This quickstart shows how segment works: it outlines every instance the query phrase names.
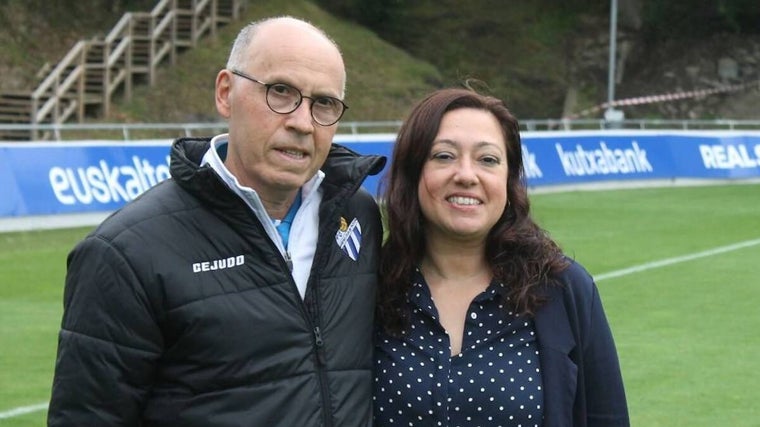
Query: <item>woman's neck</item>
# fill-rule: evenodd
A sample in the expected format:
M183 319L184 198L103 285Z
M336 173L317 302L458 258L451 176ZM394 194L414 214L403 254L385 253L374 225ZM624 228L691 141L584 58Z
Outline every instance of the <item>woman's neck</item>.
M467 243L458 241L435 239L428 239L425 253L420 263L420 267L427 280L434 279L441 279L445 281L463 281L468 282L475 278L486 276L490 279L491 274L490 267L485 258L484 242L475 242Z

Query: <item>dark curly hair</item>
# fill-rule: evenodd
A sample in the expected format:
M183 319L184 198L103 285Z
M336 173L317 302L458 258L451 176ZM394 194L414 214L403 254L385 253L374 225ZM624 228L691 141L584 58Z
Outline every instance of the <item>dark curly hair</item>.
M522 150L518 122L501 100L462 88L449 88L435 91L415 105L398 132L390 169L382 182L388 234L381 253L380 280L378 291L377 320L387 333L398 335L407 327L409 312L406 302L415 269L422 257L426 247L424 224L418 197L418 181L445 113L462 108L473 108L490 112L500 123L506 141L508 169L507 195L509 204L487 236L485 250L494 278L507 286L501 296L506 310L512 310L522 315L533 315L544 301L538 290L539 285L551 281L552 276L565 268L568 264L557 244L531 218L523 167Z

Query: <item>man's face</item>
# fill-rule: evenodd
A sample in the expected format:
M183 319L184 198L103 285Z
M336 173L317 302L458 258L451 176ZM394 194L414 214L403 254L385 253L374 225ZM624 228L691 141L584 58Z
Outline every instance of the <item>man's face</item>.
M222 70L217 77L217 107L221 115L228 119L230 140L225 164L242 185L255 189L265 203L278 201L291 196L318 171L327 157L337 125L322 126L314 122L311 113L311 100L305 98L296 110L287 114L278 114L268 107L266 99L266 86L233 74L227 70ZM249 47L250 54L239 71L267 84L284 83L298 89L305 97L328 96L342 99L345 76L343 62L337 49L328 41L311 30L299 26L271 25L261 29Z

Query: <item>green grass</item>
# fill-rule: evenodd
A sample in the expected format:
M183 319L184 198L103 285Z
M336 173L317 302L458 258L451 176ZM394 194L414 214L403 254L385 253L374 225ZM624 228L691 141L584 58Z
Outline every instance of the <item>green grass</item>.
M573 255L595 273L599 273L649 261L695 252L744 240L749 237L760 238L760 190L757 185L739 185L721 186L637 189L603 192L571 192L547 195L541 194L532 196L536 218L562 245L568 254Z
M0 413L13 408L41 403L49 399L57 342L57 335L62 313L62 295L66 256L75 243L84 236L89 229L69 229L63 230L25 232L0 234L0 368ZM44 424L44 411L7 419L0 419L0 426L39 426Z
M760 296L760 244L748 248L600 281L599 287L617 344L627 391L632 425L650 427L757 426L759 388L760 318L757 307ZM533 195L532 200L536 216L568 252L596 275L650 262L704 251L738 242L760 239L760 185L729 185L724 186L647 189Z
M760 413L758 406L760 375L760 317L756 306L760 298L760 244L746 248L614 278L599 280L598 284L616 340L627 390L632 426L671 427L756 426ZM540 224L551 232L565 250L597 275L654 261L696 253L739 242L760 239L760 184L603 191L586 191L532 195L534 213ZM89 229L65 230L0 234L0 411L45 402L49 397L62 306L61 302L66 253ZM44 426L45 411L0 420L0 426Z

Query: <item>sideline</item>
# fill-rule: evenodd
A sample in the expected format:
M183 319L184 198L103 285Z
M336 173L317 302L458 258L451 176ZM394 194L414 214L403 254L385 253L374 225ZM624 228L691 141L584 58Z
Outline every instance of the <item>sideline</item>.
M41 403L33 405L18 407L4 412L0 412L0 419L5 419L10 418L21 415L37 412L48 408L48 403Z
M112 212L96 212L94 213L62 214L0 218L0 233L11 232L45 230L60 229L92 226L96 226L106 218Z
M715 255L737 250L753 246L760 245L760 238L728 245L690 254L664 259L657 261L646 263L623 269L600 274L593 276L596 282L607 279L619 277L640 272L684 262Z
M753 246L760 245L760 238L719 247L695 253L642 264L635 266L596 275L592 275L596 282L604 280L628 275L657 268L706 257L733 251ZM38 404L15 408L4 412L0 412L0 419L4 419L48 409L48 403Z

